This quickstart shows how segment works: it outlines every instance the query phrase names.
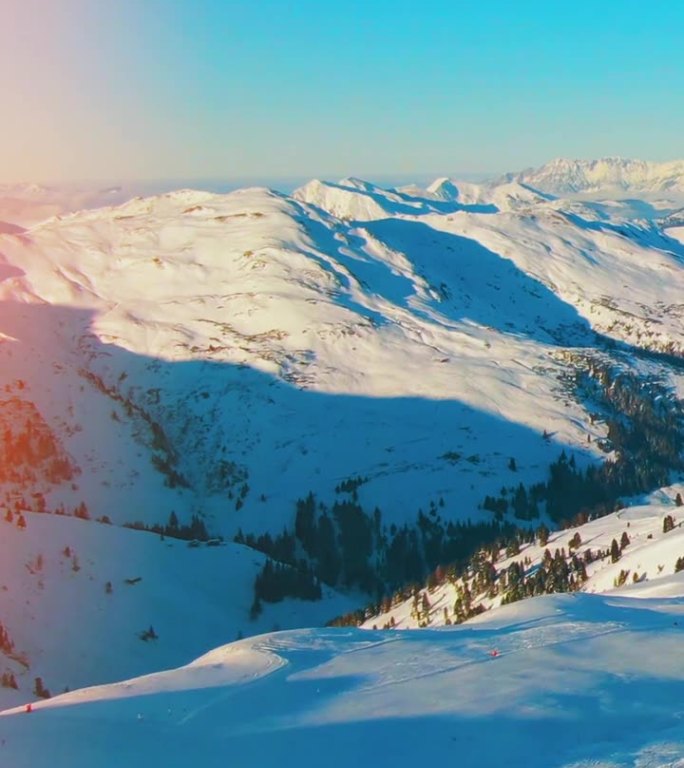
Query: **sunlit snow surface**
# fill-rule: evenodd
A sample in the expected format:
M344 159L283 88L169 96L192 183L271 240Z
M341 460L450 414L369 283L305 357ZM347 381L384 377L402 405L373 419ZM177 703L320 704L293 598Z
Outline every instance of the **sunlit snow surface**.
M278 766L412 765L451 762L465 768L508 765L535 768L594 766L654 768L684 766L684 598L639 599L579 594L539 598L503 608L474 623L441 630L374 632L340 629L290 631L257 637L220 648L186 667L104 687L74 692L33 706L30 714L20 707L0 720L1 764L18 768L62 765L77 768L135 766ZM684 576L676 579L680 594L684 593Z

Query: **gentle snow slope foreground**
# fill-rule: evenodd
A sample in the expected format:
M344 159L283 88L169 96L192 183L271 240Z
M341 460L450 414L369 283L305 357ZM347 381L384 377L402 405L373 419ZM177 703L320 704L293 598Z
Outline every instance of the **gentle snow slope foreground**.
M484 768L505 765L533 768L681 767L684 761L684 598L633 599L591 595L565 595L534 599L498 610L483 620L447 630L371 633L360 630L303 630L266 635L220 648L186 667L110 686L77 691L34 706L29 714L21 707L0 720L0 753L3 765L21 768L62 765L78 768L217 766L314 766L451 764ZM674 577L680 594L684 594L684 577Z
M356 604L325 589L323 602L311 602L289 599L275 605L266 604L259 618L249 620L254 580L267 558L260 553L238 544L188 546L188 542L170 538L164 539L155 534L61 516L28 514L24 530L0 518L0 618L15 645L12 655L0 655L0 672L12 671L19 690L0 687L0 708L32 699L36 676L53 695L82 686L106 682L182 664L222 642L228 642L240 636L284 628L321 624L332 616ZM156 637L145 639L151 627Z

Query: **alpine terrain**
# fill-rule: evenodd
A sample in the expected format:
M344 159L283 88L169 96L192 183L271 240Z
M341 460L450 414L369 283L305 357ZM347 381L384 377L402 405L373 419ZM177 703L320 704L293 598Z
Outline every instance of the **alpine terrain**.
M187 189L134 198L121 187L64 189L24 185L0 188L0 675L0 766L276 765L347 765L353 760L396 765L451 758L465 766L684 767L684 167L684 162L657 163L609 158L595 161L559 161L482 183L439 177L431 185L387 188L359 179L313 180L290 193L250 187L223 194Z

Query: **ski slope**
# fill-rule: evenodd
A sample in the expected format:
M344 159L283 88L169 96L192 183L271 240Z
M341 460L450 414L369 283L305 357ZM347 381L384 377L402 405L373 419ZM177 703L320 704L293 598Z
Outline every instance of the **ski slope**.
M684 629L684 576L677 579L679 597L631 598L580 594L544 597L509 606L461 627L415 632L368 632L356 629L300 630L261 636L219 648L185 667L111 685L77 691L34 705L32 713L19 706L0 717L0 742L4 763L17 768L68 765L72 768L163 765L172 768L183 766L255 765L346 766L352 763L404 766L455 761L465 768L507 764L541 768L577 768L581 766L679 768L684 762L682 633Z

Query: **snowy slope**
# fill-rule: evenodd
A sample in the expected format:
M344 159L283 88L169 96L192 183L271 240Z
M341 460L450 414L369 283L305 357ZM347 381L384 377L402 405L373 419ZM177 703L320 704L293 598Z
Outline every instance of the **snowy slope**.
M229 535L247 520L252 528L281 526L294 501L312 489L328 495L340 480L359 473L374 479L363 491L401 520L430 496L455 494L467 507L482 498L481 482L469 489L484 467L461 466L464 487L453 489L453 467L436 459L449 451L478 456L491 469L503 468L512 448L529 458L520 463L540 475L548 449L537 437L545 429L556 432L560 442L586 450L581 408L561 402L555 375L538 375L537 368L560 372L564 363L554 358L554 342L590 344L589 322L532 276L518 269L507 256L481 246L477 239L498 217L463 214L347 224L285 197L262 190L247 190L224 196L190 192L131 202L119 208L79 214L33 228L28 236L3 236L7 278L1 285L3 332L12 340L0 346L6 376L26 381L49 422L70 421L60 438L82 472L76 494L63 487L54 493L81 498L115 520L166 518L174 505L208 514L216 532ZM189 484L172 492L149 470L149 419L162 426L176 468ZM513 218L500 221L523 241L519 247L529 261L528 237L547 238L549 233L530 220ZM559 219L563 229L590 249L602 235ZM247 482L251 490L239 515L228 495ZM645 295L652 289L639 273L625 275ZM643 247L622 237L621 242L635 259L643 255ZM587 282L588 265L580 263L571 283ZM130 414L130 402L149 416L147 427ZM572 268L576 245L570 242L561 252ZM656 265L670 257L654 251ZM408 503L393 507L412 488ZM468 230L466 236L442 228ZM108 436L93 442L93 433Z
M291 519L292 504L310 490L328 496L339 481L354 475L368 476L363 502L380 505L399 522L432 499L453 500L450 515L468 515L483 496L497 487L510 455L516 454L525 479L542 479L552 452L538 437L544 430L555 433L557 443L597 457L586 441L587 432L600 436L579 405L568 402L558 384L568 347L593 346L593 331L657 351L682 349L680 244L651 227L602 225L542 207L539 213L429 213L348 223L315 208L267 190L245 190L222 196L190 191L130 202L120 207L77 214L34 227L27 235L3 235L2 331L9 339L0 349L7 383L22 380L81 471L77 489L55 488L53 499L75 504L83 500L115 521L165 521L173 508L206 514L214 532L231 536L239 527L277 530ZM157 457L184 478L186 487L167 488L165 475L148 471L156 423L165 435ZM479 457L479 466L465 463L455 469L437 458L450 452ZM246 483L251 490L238 512L235 495Z
M27 514L24 530L0 518L0 618L15 645L12 654L0 652L0 672L14 672L19 691L0 687L0 706L33 698L34 679L39 676L53 696L68 688L115 680L182 664L213 647L216 643L273 629L322 624L342 607L354 607L354 603L326 589L323 602L292 600L266 606L258 619L250 618L254 579L266 559L262 554L236 544L189 546L189 542L90 521L43 514ZM146 641L140 637L152 625L157 637Z
M394 604L390 610L370 617L362 626L369 628L391 626L400 629L414 628L425 625L441 626L454 621L454 606L464 586L472 593L472 608L488 611L501 605L505 589L502 585L502 574L514 563L520 564L526 576L532 576L540 568L547 550L552 556L558 549L569 563L573 556L586 563L587 580L578 587L582 592L597 593L613 592L619 584L620 593L637 597L653 595L674 574L677 560L684 557L684 508L675 506L674 500L682 486L657 491L645 504L632 506L582 525L551 533L546 543L521 544L519 554L510 555L502 549L493 562L499 587L494 596L486 589L478 590L471 572L458 579L449 579L435 588L420 590L417 601L412 598ZM630 539L615 563L611 560L610 552L612 540L620 542L624 534ZM422 604L425 596L430 610L419 615L414 607L416 602ZM675 528L664 533L663 523L666 516L672 516ZM577 535L581 543L575 547L570 543ZM674 583L681 589L681 577L677 575ZM593 554L590 560L585 557L588 551Z
M404 766L455 761L462 766L524 765L533 768L593 766L679 768L684 764L682 633L684 629L684 598L652 596L646 599L589 595L564 595L540 598L506 607L461 627L417 632L365 632L361 630L303 630L267 635L221 647L185 667L108 686L77 691L35 705L29 714L21 707L0 717L0 740L3 762L16 768L67 765L73 768L163 765L251 765L346 766L352 763ZM679 595L684 594L684 579L678 577Z
M683 250L672 230L662 231L653 223L628 221L636 215L647 219L646 211L634 203L584 203L549 199L515 182L490 185L461 184L443 179L437 180L419 200L432 207L435 199L450 200L454 210L424 210L410 216L404 207L385 205L380 211L364 207L361 226L352 232L365 240L368 234L380 242L379 246L407 257L417 275L426 278L433 289L444 288L438 312L449 315L444 292L459 291L452 299L460 314L464 308L476 315L483 303L485 313L496 316L486 324L496 325L501 312L495 297L483 295L476 310L469 307L474 295L460 284L473 277L481 292L483 273L491 274L494 290L509 293L515 286L515 274L501 274L508 259L528 278L527 295L543 294L546 287L567 306L547 307L538 316L560 323L580 322L608 336L620 338L636 345L662 350L680 347L680 279ZM334 215L353 219L358 211L350 201L355 200L358 207L366 198L368 190L355 197L350 187L342 198L333 194L342 188L328 185L326 194L297 194ZM462 254L474 254L477 261L467 262ZM512 294L510 303L518 303L518 297Z
M447 178L438 178L426 190L428 194L444 201L458 202L462 205L472 207L481 206L480 212L510 211L544 203L548 201L549 197L536 190L515 181L505 182L479 183L464 182Z
M346 179L336 182L314 180L294 191L294 198L315 206L341 219L359 221L368 221L397 216L418 216L428 213L438 213L445 214L457 211L468 211L472 213L492 213L524 209L547 202L552 198L515 181L509 182L473 183L443 177L437 179L425 189L413 186L390 190L371 183L355 179Z
M417 215L440 208L436 205L431 205L429 200L422 199L399 191L387 190L359 179L349 178L335 183L317 180L313 180L294 191L293 198L314 205L339 218L360 221L372 220L400 214Z

